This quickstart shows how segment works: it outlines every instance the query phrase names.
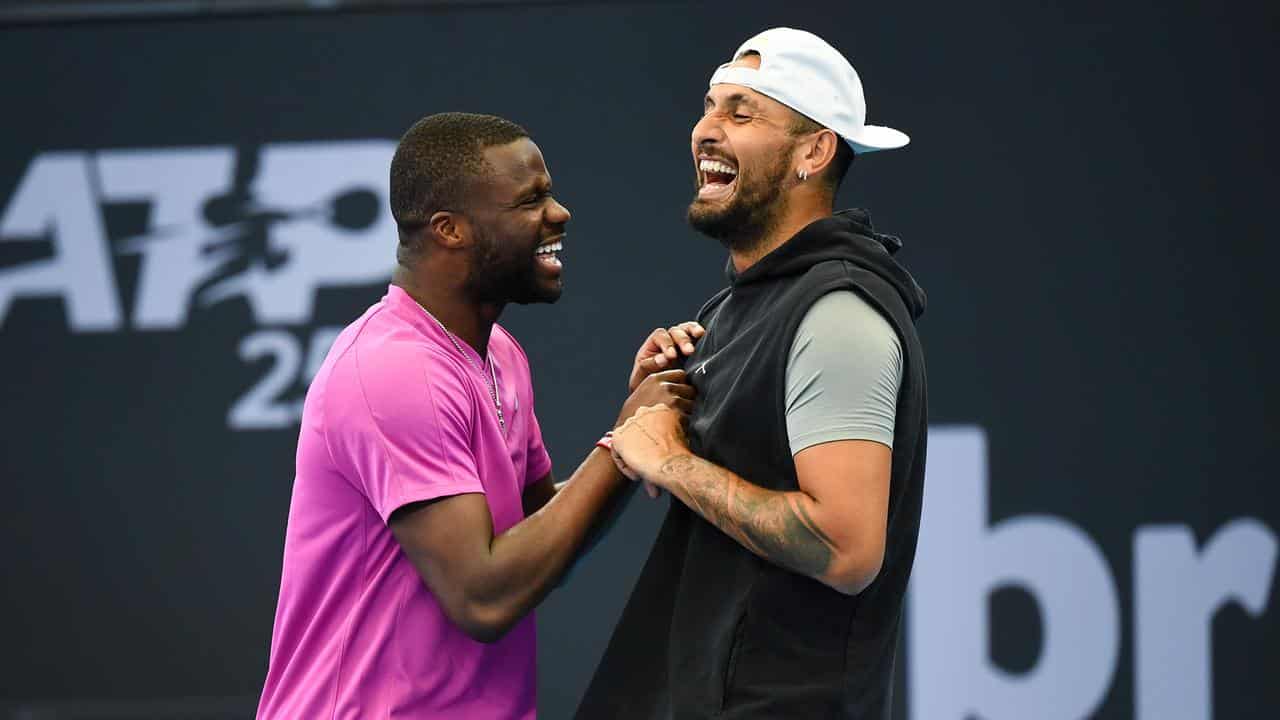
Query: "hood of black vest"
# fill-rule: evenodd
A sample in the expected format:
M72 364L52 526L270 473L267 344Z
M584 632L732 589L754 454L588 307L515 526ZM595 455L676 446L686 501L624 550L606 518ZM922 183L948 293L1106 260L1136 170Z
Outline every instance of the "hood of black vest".
M861 208L841 211L811 223L787 241L740 274L735 271L731 259L727 267L728 280L736 288L805 272L815 264L829 260L846 260L885 279L898 291L914 319L925 311L926 295L914 279L892 256L903 246L896 236L879 233L873 229L869 213Z

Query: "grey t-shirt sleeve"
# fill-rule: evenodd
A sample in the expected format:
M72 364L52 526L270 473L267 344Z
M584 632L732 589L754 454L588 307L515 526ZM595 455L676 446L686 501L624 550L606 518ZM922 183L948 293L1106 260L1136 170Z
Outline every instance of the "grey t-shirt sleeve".
M788 358L785 397L788 438L793 455L808 447L827 442L856 439L876 441L892 448L897 398L903 371L903 361L900 341L888 321L853 291L837 291L825 295L813 304L798 327Z

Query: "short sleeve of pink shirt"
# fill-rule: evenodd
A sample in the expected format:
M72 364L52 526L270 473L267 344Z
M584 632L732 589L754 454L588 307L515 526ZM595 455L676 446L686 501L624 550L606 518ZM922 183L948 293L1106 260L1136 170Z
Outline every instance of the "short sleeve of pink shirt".
M350 453L364 460L364 469L356 476L377 513L385 523L395 509L407 504L452 495L484 492L470 438L475 418L467 378L460 376L459 368L432 349L417 347L392 347L369 353L358 352L354 361L367 407L367 427L355 433Z
M518 497L525 487L551 472L551 464L534 411L527 357L512 336L500 326L493 327L488 358L483 361L468 346L460 353L447 336L398 288L392 288L387 309L400 320L407 320L416 332L405 334L402 327L367 326L361 336L392 330L386 338L369 338L353 343L346 358L336 366L334 379L342 379L347 392L359 390L358 402L338 403L345 411L341 417L326 417L335 462L356 481L384 523L402 505L465 493L486 493L494 514L495 530L501 532L523 516L505 520L503 497L509 489ZM496 375L502 400L504 425L499 425L488 382ZM516 472L513 485L501 482L509 464ZM493 377L479 371L489 362L495 363Z

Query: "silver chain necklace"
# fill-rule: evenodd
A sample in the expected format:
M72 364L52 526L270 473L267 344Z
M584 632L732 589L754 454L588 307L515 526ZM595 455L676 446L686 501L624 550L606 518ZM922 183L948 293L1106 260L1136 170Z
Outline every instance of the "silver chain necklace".
M498 389L495 367L491 357L485 357L489 368L489 376L484 379L494 405L501 430L505 434L505 421ZM484 367L465 352L457 339L444 325L441 321L423 307L419 305L427 316L432 319L450 340L458 352L478 368L483 378L485 376Z

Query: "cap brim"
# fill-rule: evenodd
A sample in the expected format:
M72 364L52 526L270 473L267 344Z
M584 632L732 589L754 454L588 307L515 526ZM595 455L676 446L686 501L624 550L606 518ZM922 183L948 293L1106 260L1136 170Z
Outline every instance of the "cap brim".
M909 136L902 132L889 127L864 125L856 136L845 136L845 140L849 143L855 153L863 153L900 148L908 144L910 140Z

